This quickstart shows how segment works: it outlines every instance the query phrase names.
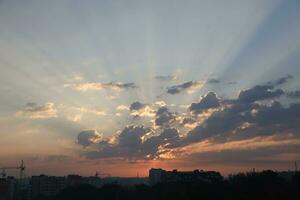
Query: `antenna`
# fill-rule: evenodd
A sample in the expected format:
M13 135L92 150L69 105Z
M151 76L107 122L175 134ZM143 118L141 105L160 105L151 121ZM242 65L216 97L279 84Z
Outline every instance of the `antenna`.
M297 174L298 170L297 161L295 161L295 171Z

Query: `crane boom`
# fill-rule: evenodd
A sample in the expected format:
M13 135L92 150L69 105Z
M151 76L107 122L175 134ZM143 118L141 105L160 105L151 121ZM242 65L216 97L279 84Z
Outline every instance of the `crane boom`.
M24 164L24 162L22 159L21 164L20 166L12 166L4 167L0 167L0 170L2 170L2 174L1 172L2 178L5 178L6 174L6 170L20 170L20 179L23 179L25 168L26 168Z

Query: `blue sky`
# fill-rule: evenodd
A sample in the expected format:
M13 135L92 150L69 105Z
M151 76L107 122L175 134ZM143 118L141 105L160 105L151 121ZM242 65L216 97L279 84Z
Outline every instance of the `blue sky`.
M0 90L1 94L0 101L0 165L15 163L22 158L29 164L29 173L67 174L66 169L61 169L56 163L63 161L74 172L86 175L98 169L119 175L135 175L138 168L145 172L151 166L175 167L186 169L201 167L220 170L226 173L255 166L289 169L291 161L299 159L297 115L291 111L291 105L299 102L300 81L296 78L300 75L300 2L296 0L279 0L181 1L119 1L93 0L83 1L75 0L33 1L1 0L0 5ZM214 130L203 130L210 123L221 123L213 121L218 116L232 117L230 108L242 105L248 107L236 112L236 116L252 112L253 116L233 124L229 130L225 123L213 134ZM267 109L274 109L277 102L284 106L273 115L263 115ZM167 108L162 114L168 123L159 124L161 108ZM267 118L274 117L268 122L262 121L256 113L260 113ZM243 137L232 137L240 130L247 130ZM277 116L294 119L296 123L289 123ZM240 162L229 161L228 156L239 158ZM243 90L246 97L255 101L241 100ZM118 166L124 166L124 172L114 171ZM242 144L249 147L243 150L236 147ZM284 138L281 144L277 137ZM167 137L175 135L177 139ZM274 147L281 150L275 152Z

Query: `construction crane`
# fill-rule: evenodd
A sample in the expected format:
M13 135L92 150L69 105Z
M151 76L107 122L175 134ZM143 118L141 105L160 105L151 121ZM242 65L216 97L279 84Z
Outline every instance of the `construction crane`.
M2 170L1 174L2 178L5 178L6 176L6 171L9 170L19 170L19 177L21 181L24 177L25 171L26 168L23 160L22 159L20 166L14 166L4 167L0 167L1 172Z

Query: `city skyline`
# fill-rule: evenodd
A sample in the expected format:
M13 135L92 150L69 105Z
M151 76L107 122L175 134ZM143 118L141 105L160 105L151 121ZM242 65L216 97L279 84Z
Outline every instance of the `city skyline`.
M69 174L92 175L97 171L117 176L146 176L150 168L189 170L198 169L219 171L224 175L253 169L293 170L295 161L300 161L300 65L300 2L296 0L232 0L224 2L203 0L173 1L169 0L157 1L120 0L108 1L89 0L85 2L74 0L37 1L1 0L0 5L0 92L0 166L18 166L20 160L25 160L27 176L45 174L61 176Z

